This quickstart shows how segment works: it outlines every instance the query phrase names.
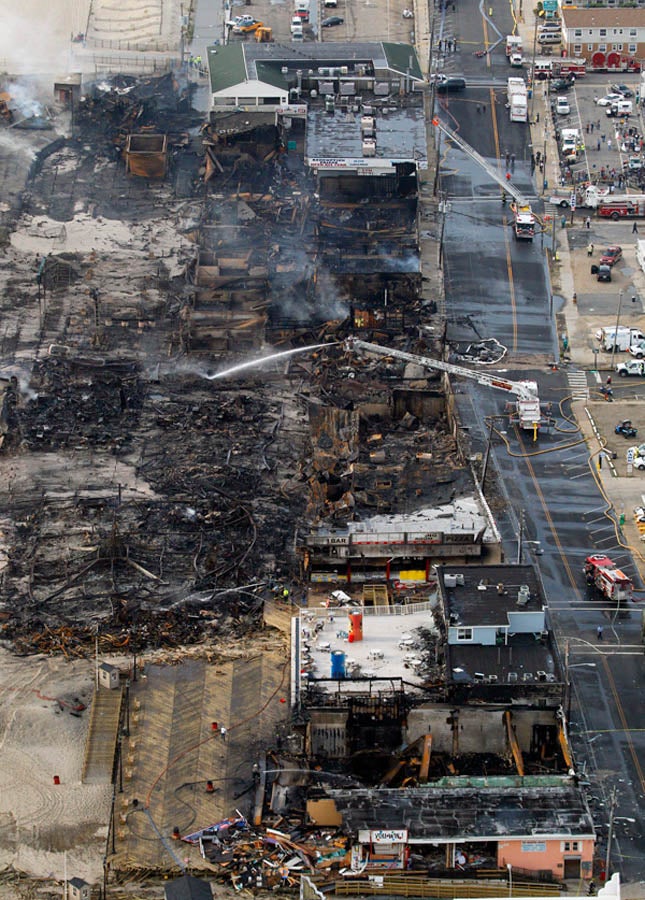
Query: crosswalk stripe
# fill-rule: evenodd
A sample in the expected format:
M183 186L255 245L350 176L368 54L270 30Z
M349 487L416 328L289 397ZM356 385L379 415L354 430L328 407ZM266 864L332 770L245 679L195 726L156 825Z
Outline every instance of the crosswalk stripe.
M589 399L589 386L588 386L586 373L579 371L567 372L567 379L569 387L571 390L573 398L585 400Z

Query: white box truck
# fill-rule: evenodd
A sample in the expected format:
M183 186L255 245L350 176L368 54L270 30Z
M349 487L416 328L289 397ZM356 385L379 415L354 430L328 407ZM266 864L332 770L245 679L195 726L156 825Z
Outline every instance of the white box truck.
M507 84L507 104L511 122L527 122L528 118L528 99L527 86L522 77L509 77Z
M614 346L616 351L627 351L631 345L636 344L645 339L645 335L638 329L633 327L623 326L616 328L616 326L602 328L596 333L596 337L599 341L603 350L610 352L614 352Z

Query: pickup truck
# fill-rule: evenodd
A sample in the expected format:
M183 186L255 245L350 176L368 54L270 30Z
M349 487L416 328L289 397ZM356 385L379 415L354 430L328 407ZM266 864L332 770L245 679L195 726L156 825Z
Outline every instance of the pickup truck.
M626 362L617 364L615 369L617 374L622 377L631 376L641 376L645 375L645 361L641 360L630 360Z

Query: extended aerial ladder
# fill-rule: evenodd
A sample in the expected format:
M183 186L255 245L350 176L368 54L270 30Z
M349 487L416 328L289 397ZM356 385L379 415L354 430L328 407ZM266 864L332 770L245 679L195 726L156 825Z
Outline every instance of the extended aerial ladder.
M532 240L535 233L535 226L536 218L531 208L530 203L512 183L510 179L500 173L496 167L491 164L453 130L434 116L431 122L471 159L476 163L488 174L491 179L501 187L503 192L512 198L511 208L514 218L513 226L515 235L518 240Z
M517 423L521 429L531 431L535 441L540 426L550 423L550 419L543 413L536 382L526 381L514 382L488 372L481 372L428 357L386 347L351 337L346 340L346 349L350 351L359 350L376 355L393 358L475 381L480 384L503 391L518 398L510 407L511 420Z

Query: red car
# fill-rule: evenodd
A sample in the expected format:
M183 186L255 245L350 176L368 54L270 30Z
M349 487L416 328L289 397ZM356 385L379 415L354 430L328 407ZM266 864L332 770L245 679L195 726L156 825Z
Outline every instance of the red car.
M600 264L603 265L613 266L618 261L622 258L622 248L618 245L607 248L601 256L600 260Z

